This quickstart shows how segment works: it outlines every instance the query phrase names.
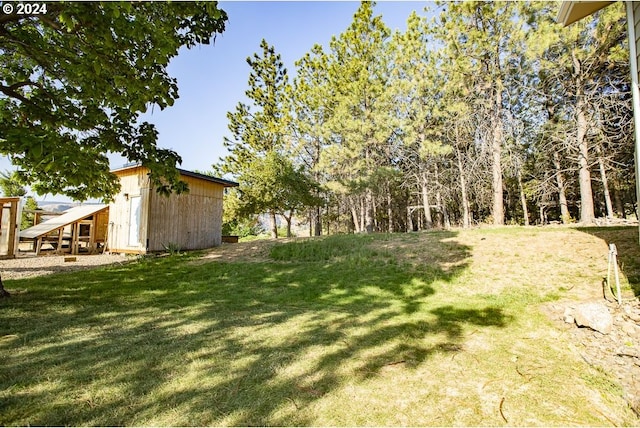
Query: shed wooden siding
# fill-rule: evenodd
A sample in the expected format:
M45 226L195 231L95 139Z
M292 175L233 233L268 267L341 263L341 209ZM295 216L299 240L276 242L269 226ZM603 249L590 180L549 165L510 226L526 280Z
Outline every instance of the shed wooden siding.
M148 251L161 251L171 244L176 244L179 248L188 250L210 248L221 244L224 185L182 175L181 179L189 184L189 193L166 197L154 192L150 193L150 213L148 231Z

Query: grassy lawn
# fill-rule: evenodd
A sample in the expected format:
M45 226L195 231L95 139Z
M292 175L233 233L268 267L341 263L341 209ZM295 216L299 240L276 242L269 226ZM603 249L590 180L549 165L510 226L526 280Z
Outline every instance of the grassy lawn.
M149 259L127 265L6 282L14 297L0 301L0 425L560 425L636 425L640 423L623 400L621 390L610 375L587 365L569 343L566 328L549 320L539 308L549 301L601 295L601 282L607 271L607 242L617 242L628 293L640 282L636 228L586 229L503 228L393 235L335 236L273 245L267 261L220 262L193 254Z

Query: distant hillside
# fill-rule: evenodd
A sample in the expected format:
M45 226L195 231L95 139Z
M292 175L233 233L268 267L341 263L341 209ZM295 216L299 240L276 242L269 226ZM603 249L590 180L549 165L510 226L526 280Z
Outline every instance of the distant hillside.
M39 208L45 211L62 212L74 207L81 205L96 205L99 203L86 203L82 204L74 202L67 202L47 201L42 202L38 202L38 208Z
M75 206L79 205L78 203L60 202L48 202L43 203L38 203L38 208L39 208L45 211L62 212L67 210Z

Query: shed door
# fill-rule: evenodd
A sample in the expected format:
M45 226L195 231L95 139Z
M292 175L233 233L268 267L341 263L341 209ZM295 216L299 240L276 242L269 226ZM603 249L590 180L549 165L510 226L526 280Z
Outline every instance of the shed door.
M139 235L140 229L140 216L141 196L132 196L129 201L130 203L129 235L128 246L138 247L140 244L140 239Z

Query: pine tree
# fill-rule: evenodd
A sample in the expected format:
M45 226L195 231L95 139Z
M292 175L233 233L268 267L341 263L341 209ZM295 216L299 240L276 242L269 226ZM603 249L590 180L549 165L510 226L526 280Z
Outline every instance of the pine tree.
M260 45L262 52L246 59L251 69L248 81L249 88L245 93L253 104L237 103L236 112L228 112L229 126L233 139L225 138L224 143L230 154L223 159L219 169L225 173L230 173L237 177L244 213L269 213L271 220L271 231L273 239L278 237L276 218L278 213L287 219L289 235L292 214L303 206L317 202L309 196L314 190L312 184L293 164L289 158L289 147L291 118L289 100L291 91L286 70L280 56L264 39Z
M614 5L599 12L596 17L589 17L562 29L562 37L559 36L559 25L551 22L552 17L541 5L537 11L533 6L530 14L535 14L533 22L537 23L535 30L531 32L533 41L530 46L530 55L539 55L540 65L541 85L549 95L555 113L551 119L556 122L555 128L562 130L561 140L565 143L560 147L556 146L551 150L564 152L564 156L573 159L577 170L580 198L580 221L587 224L595 221L595 211L591 172L596 146L591 136L598 127L597 118L604 116L596 114L596 104L604 93L610 96L621 89L612 87L605 91L601 90L613 81L611 71L617 69L625 78L629 71L626 67L628 55L624 46L626 40L625 31L626 22L623 7ZM614 116L605 114L605 120L612 120Z
M473 82L473 113L483 117L483 141L490 157L493 223L499 225L504 224L504 192L502 157L504 142L505 91L509 77L510 58L523 54L522 42L524 38L521 20L516 16L517 4L509 2L498 2L467 1L459 3L447 3L447 8L433 28L436 39L443 44L455 71L454 80Z
M326 180L320 166L323 152L329 142L330 134L327 124L332 108L331 88L328 76L328 58L321 45L315 45L310 52L306 54L296 63L297 71L292 88L291 97L292 107L294 115L292 129L295 139L294 145L296 154L316 183L320 183ZM322 226L321 213L321 206L320 204L312 210L310 228L313 224L313 234L317 236L321 235ZM318 199L321 194L317 194Z
M328 73L332 88L333 103L332 113L328 123L335 143L322 163L331 166L331 171L341 184L349 190L351 210L356 230L371 232L375 229L374 205L377 189L373 185L378 167L389 165L385 157L386 147L395 130L393 124L393 109L386 88L390 66L387 39L391 33L380 17L373 14L374 2L362 2L347 30L331 40ZM360 215L356 215L359 207Z

